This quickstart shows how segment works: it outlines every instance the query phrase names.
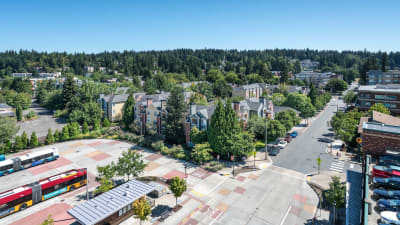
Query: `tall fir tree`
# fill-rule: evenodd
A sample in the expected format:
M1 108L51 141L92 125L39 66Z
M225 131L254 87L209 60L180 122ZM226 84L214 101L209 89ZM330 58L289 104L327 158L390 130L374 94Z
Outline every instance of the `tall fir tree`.
M45 143L47 144L51 144L54 143L54 137L52 131L52 130L50 127L48 130L48 134L47 134Z
M219 98L216 105L216 108L211 118L210 127L208 130L208 140L211 148L217 153L221 155L225 154L224 149L225 151L224 144L225 146L224 139L225 141L224 136L226 131L225 114L225 108L221 100Z
M70 138L69 134L69 130L68 125L65 125L62 130L62 132L60 140L65 141L69 139Z
M186 111L186 105L184 99L184 91L182 87L176 86L171 92L167 102L167 111L168 113L166 117L165 125L165 129L166 141L171 144L179 144L184 143L184 114Z
M78 90L72 75L68 75L63 85L62 95L63 99L63 104L64 108L68 106L68 104L75 95L77 94Z
M388 63L388 56L386 52L384 52L382 56L381 64L381 68L382 72L386 72L386 70L387 72L386 67Z
M16 113L17 121L22 121L22 117L23 117L22 113L23 111L21 106L19 104L16 108Z
M15 138L14 147L14 151L16 152L20 150L24 149L24 148L23 144L24 145L20 136L16 136Z
M134 115L135 100L133 95L131 93L128 97L127 102L124 104L122 121L125 127L129 128L134 121L134 119L135 113Z
M314 86L312 82L311 84L310 89L310 91L308 95L308 96L310 99L312 104L315 106L316 102L317 94L318 96L317 90Z
M60 141L61 137L61 135L58 129L56 130L55 131L53 137L54 135L54 142L56 142Z
M89 128L87 122L84 122L83 126L82 127L82 132L83 134L87 134L89 132Z
M23 145L24 148L28 147L29 143L29 139L27 133L26 134L25 130L21 136L21 138Z
M36 133L37 132L32 132L30 140L30 147L35 148L33 147L38 147L39 145L38 139Z

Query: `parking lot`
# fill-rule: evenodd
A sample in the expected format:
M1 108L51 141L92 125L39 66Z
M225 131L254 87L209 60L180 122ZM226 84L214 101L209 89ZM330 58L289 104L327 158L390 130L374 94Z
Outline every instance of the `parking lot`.
M208 172L195 165L189 165L187 172L188 191L177 201L184 207L165 220L162 224L239 224L249 223L258 225L260 221L265 221L264 224L302 224L313 217L318 203L317 197L310 187L306 185L304 174L299 173L270 165L266 165L264 169L240 174L235 177L230 175ZM123 150L135 149L141 152L147 165L143 176L156 176L168 179L175 176L184 177L184 166L183 162L138 147L127 143L114 140L102 139L72 141L35 149L33 151L54 146L58 148L60 153L60 158L56 161L11 174L0 178L0 192L6 191L73 168L87 168L89 177L89 191L94 189L98 185L95 181L96 165L104 165L117 160ZM28 224L32 225L39 224L51 214L57 225L71 224L75 222L65 211L85 201L86 187L76 190L40 203L25 210L0 219L0 224L10 224L15 225ZM171 193L159 199L156 199L156 205L171 207L175 206L175 199ZM157 217L153 217L144 224L158 224ZM140 224L134 219L129 219L122 224Z

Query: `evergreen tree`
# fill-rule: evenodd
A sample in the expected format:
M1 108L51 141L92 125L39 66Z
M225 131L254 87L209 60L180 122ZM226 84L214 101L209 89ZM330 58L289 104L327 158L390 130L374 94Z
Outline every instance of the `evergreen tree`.
M95 119L93 127L93 130L96 131L100 129L100 120L99 119Z
M29 139L27 133L26 134L25 130L21 136L21 139L23 144L23 148L24 148L28 147L29 143Z
M127 100L127 101L124 105L123 110L123 114L122 121L125 127L130 127L130 126L134 121L135 113L134 115L135 100L133 95L131 94L130 94Z
M317 105L316 104L316 99L318 94L317 90L314 86L312 82L311 84L310 91L308 95L308 96L310 99L313 106Z
M168 99L167 104L167 109L168 115L167 113L165 124L166 134L166 141L171 144L180 144L184 142L184 121L183 116L186 111L186 105L184 99L183 87L176 86L172 91Z
M36 132L32 132L30 140L30 147L34 148L35 147L39 146L38 138L37 137Z
M56 142L60 141L61 137L59 130L55 130L54 135L54 141Z
M21 137L17 136L15 138L14 147L14 151L16 152L25 148L22 146L24 145L21 139Z
M80 128L78 123L76 122L74 122L68 125L69 132L69 136L72 138L75 137L79 135Z
M45 143L48 145L49 144L55 143L54 142L54 137L52 131L52 130L50 127L48 130L48 134L47 134Z
M386 72L386 70L387 72L386 67L388 63L388 57L386 52L384 52L382 56L381 68L382 72Z
M87 134L89 132L89 128L87 122L84 122L83 126L82 127L82 132L83 134Z
M60 140L65 141L69 139L70 138L69 134L69 130L68 125L65 125L63 128Z
M208 140L210 144L211 149L212 149L217 153L223 155L224 147L225 143L224 142L224 136L226 131L225 114L225 108L220 98L217 102L216 108L211 118L210 127L208 130Z
M17 121L21 121L23 116L22 113L23 111L21 106L19 104L16 108L16 113Z
M63 104L64 108L66 108L73 97L77 94L78 90L72 75L68 75L63 85L63 89L62 93L63 99Z
M110 125L110 121L105 117L103 121L103 125L101 126L105 127L109 127Z

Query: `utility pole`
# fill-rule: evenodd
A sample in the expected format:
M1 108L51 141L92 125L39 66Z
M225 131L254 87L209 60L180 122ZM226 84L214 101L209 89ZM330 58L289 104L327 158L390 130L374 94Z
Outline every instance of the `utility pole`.
M86 169L86 199L89 200L89 196L88 187L89 183L88 174L87 167Z
M268 158L267 153L268 155L267 147L268 143L267 136L267 125L268 117L266 117L265 130L265 160L269 159Z

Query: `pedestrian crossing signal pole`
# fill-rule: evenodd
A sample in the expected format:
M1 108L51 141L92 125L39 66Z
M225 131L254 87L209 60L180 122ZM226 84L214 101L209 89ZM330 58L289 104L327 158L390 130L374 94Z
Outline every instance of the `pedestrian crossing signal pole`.
M320 171L321 159L319 156L317 159L318 170L318 174L320 174Z

